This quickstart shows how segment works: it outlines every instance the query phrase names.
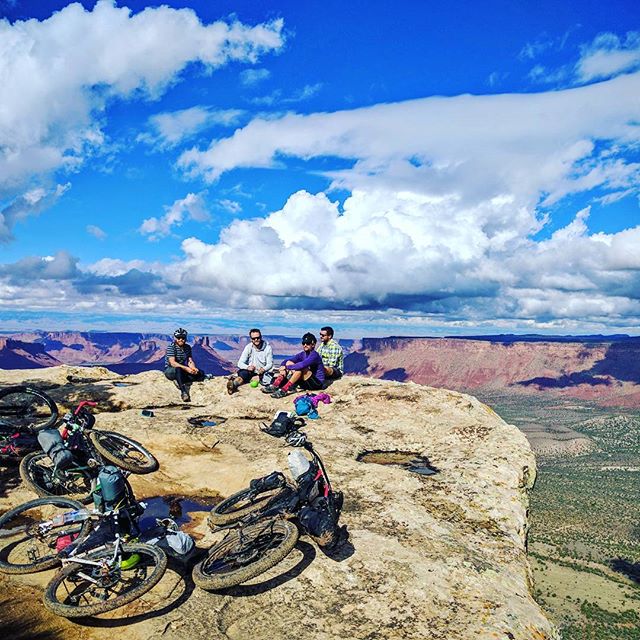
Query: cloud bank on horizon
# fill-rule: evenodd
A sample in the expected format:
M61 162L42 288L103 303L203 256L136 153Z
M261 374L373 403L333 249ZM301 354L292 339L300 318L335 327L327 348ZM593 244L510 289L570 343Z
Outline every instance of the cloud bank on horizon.
M601 16L570 15L555 36L543 30L515 34L512 53L496 52L490 63L504 68L478 69L483 91L463 77L450 89L429 78L451 63L446 57L429 59L429 70L410 55L397 61L418 78L417 87L395 89L396 76L371 77L343 52L343 80L334 67L324 73L310 52L319 46L330 68L329 52L305 30L316 17L284 4L279 14L257 15L242 5L231 18L203 8L144 7L135 11L107 0L61 5L47 15L32 14L0 20L0 236L6 253L0 267L0 309L18 311L204 316L236 309L239 321L307 316L351 326L370 319L396 333L517 331L586 332L638 331L640 316L640 34L619 10L619 24L605 24ZM419 39L419 30L407 20L405 37ZM376 42L352 41L375 54Z

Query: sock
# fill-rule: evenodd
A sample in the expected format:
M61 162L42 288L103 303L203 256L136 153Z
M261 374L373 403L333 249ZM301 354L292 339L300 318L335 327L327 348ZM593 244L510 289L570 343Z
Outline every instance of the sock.
M291 388L293 385L292 381L290 379L282 388L283 391L288 392Z
M281 375L279 375L273 382L272 384L274 387L279 388L282 383L285 379L285 376Z

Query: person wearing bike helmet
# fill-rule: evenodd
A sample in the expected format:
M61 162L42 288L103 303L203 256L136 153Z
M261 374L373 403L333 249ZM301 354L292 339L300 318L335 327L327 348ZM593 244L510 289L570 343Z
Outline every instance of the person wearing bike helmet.
M188 335L186 330L182 328L178 328L173 335L174 340L167 348L165 356L165 367L164 374L168 379L173 381L180 391L183 402L190 402L190 397L187 385L193 382L199 382L205 379L205 373L198 368L193 359L191 346L186 342Z
M303 351L288 359L284 360L279 370L279 374L272 384L263 389L263 393L270 393L272 398L281 398L293 392L296 386L304 390L322 390L325 380L325 374L322 359L316 350L317 338L311 333L305 333L301 339Z

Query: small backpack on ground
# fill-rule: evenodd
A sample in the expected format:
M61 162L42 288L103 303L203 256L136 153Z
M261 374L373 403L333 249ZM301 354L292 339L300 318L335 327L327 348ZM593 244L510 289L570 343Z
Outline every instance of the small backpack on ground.
M299 397L294 400L295 413L299 416L307 415L311 419L318 419L318 413L315 405L313 404L311 396L307 394Z
M56 468L62 470L69 468L74 463L74 457L71 451L66 447L63 439L60 433L57 429L44 429L38 433L37 440L43 450L53 462Z
M262 431L275 437L282 437L293 431L295 431L305 425L305 421L301 418L294 417L290 414L283 411L277 412L269 426L263 423Z

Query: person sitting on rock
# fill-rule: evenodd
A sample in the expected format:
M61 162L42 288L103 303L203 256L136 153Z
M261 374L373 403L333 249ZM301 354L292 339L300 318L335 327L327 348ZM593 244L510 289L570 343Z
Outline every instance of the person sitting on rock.
M344 369L344 357L343 350L339 343L333 339L334 333L333 327L326 326L321 328L319 333L321 342L318 352L322 359L323 363L326 380L334 380L342 377Z
M203 381L206 377L204 372L197 367L193 359L191 346L186 343L188 335L186 330L182 328L178 328L174 333L174 339L172 343L168 345L165 356L165 367L164 374L168 379L173 381L180 391L183 402L190 402L190 396L187 388L187 384Z
M311 333L305 333L301 339L303 350L291 358L284 361L279 369L279 374L272 384L263 389L263 393L270 393L272 398L281 398L291 393L296 385L303 390L315 391L323 388L325 376L322 360L315 348L317 343L316 337Z
M227 384L227 390L230 396L243 384L249 383L253 377L257 375L261 380L264 373L271 370L273 365L273 359L272 348L266 340L264 340L259 329L255 328L249 331L250 342L244 348L238 362L238 373L229 377Z

